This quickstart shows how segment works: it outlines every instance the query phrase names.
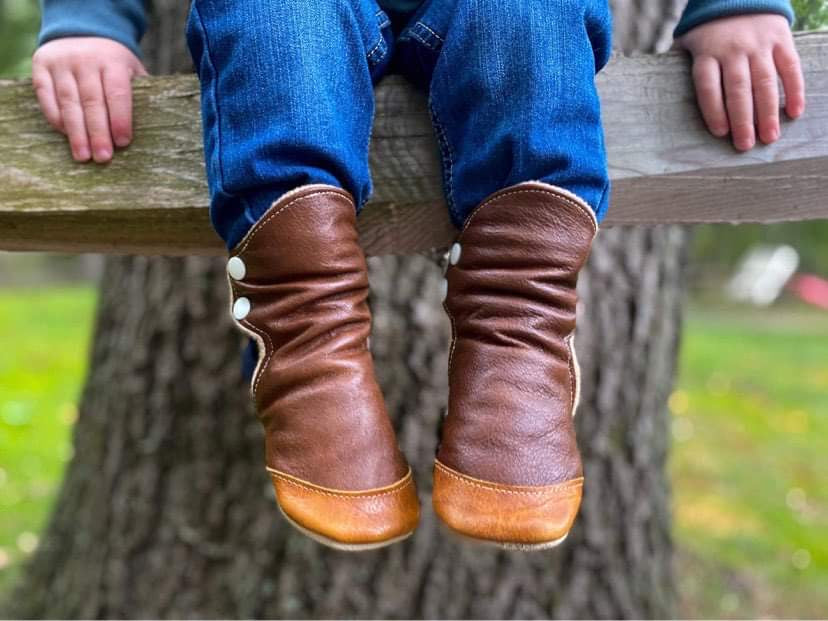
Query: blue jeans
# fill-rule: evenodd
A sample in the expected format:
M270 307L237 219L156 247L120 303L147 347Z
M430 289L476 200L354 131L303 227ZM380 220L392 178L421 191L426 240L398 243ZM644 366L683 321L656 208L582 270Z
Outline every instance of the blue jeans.
M611 18L607 0L425 0L413 14L389 15L373 0L194 0L187 28L188 44L201 82L204 140L213 226L231 249L280 195L303 184L322 183L343 187L353 195L359 210L371 194L368 152L374 108L373 87L387 72L401 72L428 95L430 111L442 156L445 195L453 222L459 226L482 199L498 190L523 181L540 180L572 191L594 208L599 221L607 210L609 185L599 103L593 76L607 62L611 46Z

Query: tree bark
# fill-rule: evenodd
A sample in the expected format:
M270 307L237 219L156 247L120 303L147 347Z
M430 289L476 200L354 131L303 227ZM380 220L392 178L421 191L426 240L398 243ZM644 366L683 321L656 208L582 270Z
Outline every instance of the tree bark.
M89 373L74 434L74 452L51 521L14 597L4 607L10 616L67 618L316 617L428 618L669 617L675 613L668 487L665 469L668 446L666 402L673 383L681 322L686 235L679 227L609 229L600 234L580 288L582 296L577 341L585 381L577 428L585 462L586 492L582 513L567 543L556 550L531 554L501 551L461 542L438 525L430 509L430 472L446 395L447 323L439 304L440 267L424 256L370 259L374 326L372 342L383 387L403 449L415 468L424 508L422 525L412 539L384 550L354 555L327 550L298 534L279 517L262 462L262 440L238 366L242 340L229 321L223 261L200 258L107 258ZM614 3L619 43L624 49L663 49L678 9L673 0L619 0ZM147 60L156 72L189 69L181 40L186 7L178 0L157 1Z

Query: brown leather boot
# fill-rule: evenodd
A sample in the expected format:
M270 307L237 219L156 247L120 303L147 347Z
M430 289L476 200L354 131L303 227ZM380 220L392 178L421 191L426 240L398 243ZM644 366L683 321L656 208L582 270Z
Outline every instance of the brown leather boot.
M240 328L259 342L259 360L251 386L258 414L265 430L266 460L281 511L294 526L320 542L339 549L354 550L381 547L409 536L418 523L419 506L411 471L398 447L375 376L368 343L371 319L367 303L368 283L366 262L357 237L354 201L346 191L327 185L308 185L280 197L231 253L227 266L232 298L231 313Z
M450 529L466 536L512 548L531 549L550 547L565 539L579 509L583 478L572 418L578 402L578 368L573 345L575 322L577 277L588 256L598 226L592 211L582 200L563 189L538 182L525 182L500 191L487 198L470 216L450 253L445 306L453 325L453 337L449 362L449 406L434 472L433 508Z

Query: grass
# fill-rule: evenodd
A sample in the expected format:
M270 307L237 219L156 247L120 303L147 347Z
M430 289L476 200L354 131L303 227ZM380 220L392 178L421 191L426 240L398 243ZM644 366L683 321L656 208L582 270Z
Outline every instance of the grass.
M680 380L669 404L673 415L674 448L670 465L679 551L679 585L683 616L704 618L765 616L808 617L828 615L828 358L828 314L793 308L769 311L706 308L689 311L682 352ZM24 558L33 550L56 493L63 468L70 455L70 432L83 379L95 298L94 289L83 287L36 291L15 289L0 291L0 427L0 590L9 584Z
M63 469L71 452L70 435L85 371L96 293L91 287L35 290L20 289L0 290L0 395L0 591L10 583L22 560L34 550L60 483Z
M762 312L749 309L697 309L690 312L683 345L679 386L670 399L674 440L671 467L677 540L681 549L680 569L685 615L705 617L779 616L784 617L824 617L828 610L828 419L828 313L792 307Z

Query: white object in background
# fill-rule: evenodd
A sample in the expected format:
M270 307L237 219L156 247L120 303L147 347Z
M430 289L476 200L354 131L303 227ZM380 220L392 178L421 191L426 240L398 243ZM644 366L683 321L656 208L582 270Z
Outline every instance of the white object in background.
M727 286L727 293L735 300L751 303L758 306L769 306L778 298L786 284L796 271L799 263L799 256L796 250L788 245L773 246L759 246L750 250L740 263L739 267Z

